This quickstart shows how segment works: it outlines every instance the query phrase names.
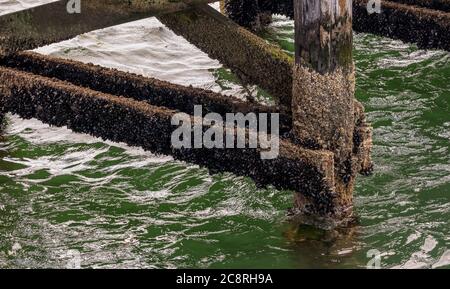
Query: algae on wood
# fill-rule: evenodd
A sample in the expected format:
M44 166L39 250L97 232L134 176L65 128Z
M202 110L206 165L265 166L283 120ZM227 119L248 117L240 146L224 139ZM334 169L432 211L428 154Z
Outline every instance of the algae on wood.
M205 52L211 57L217 59L236 74L244 83L256 84L272 95L280 106L281 110L290 111L292 90L292 75L293 59L277 46L271 44L230 20L208 5L201 5L192 9L160 16L157 18L176 33L182 36Z

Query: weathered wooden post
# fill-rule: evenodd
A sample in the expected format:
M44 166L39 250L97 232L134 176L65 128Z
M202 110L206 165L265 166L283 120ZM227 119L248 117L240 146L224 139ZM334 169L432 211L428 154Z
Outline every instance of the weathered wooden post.
M353 134L355 126L354 111L354 93L355 85L354 68L352 56L352 0L294 0L296 60L294 70L292 107L294 136L305 146L312 148L328 150L334 153L335 185L332 201L328 210L323 211L326 217L339 220L350 216L352 212L352 196L355 174L352 162ZM296 194L297 198L296 202L297 208L308 213L314 206L300 194Z

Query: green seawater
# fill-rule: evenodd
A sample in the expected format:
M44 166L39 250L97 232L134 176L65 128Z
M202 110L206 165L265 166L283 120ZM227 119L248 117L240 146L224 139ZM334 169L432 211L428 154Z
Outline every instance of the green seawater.
M271 188L260 189L249 179L228 174L210 175L206 170L137 149L70 132L64 128L51 128L37 121L23 121L9 114L7 128L0 145L0 268L66 267L78 255L82 268L342 268L365 267L374 257L373 252L380 252L381 266L387 268L402 266L408 268L450 268L450 56L448 52L418 50L414 45L366 34L356 34L354 56L357 69L357 98L364 103L368 117L374 128L374 176L359 177L354 195L359 224L351 228L330 232L286 222L286 211L292 204L292 193ZM292 22L278 17L265 36L291 53L294 47ZM220 86L234 78L225 71L214 73Z

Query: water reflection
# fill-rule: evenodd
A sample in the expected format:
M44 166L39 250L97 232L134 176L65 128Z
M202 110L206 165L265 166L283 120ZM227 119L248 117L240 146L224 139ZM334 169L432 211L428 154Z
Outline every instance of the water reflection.
M361 241L361 229L359 225L353 224L344 228L338 228L330 230L326 230L311 226L292 222L284 232L283 235L288 241L288 247L291 251L291 256L297 265L294 267L305 268L332 268L345 266L350 267L360 266L360 262L358 252L362 246Z

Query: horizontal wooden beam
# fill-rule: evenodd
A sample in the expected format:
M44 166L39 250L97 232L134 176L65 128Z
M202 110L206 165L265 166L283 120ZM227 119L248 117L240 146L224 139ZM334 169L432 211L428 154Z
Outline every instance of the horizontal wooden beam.
M418 47L424 49L428 49L432 48L450 51L450 13L441 11L403 4L386 1L381 1L381 13L375 13L369 14L367 10L367 4L368 0L353 0L353 27L355 31L371 33L384 36L395 39L399 39L406 42L417 43Z
M83 33L136 20L166 13L170 13L186 9L196 4L215 2L212 0L132 0L128 1L116 0L81 0L81 13L69 13L67 7L68 1L58 1L42 5L32 8L1 16L0 17L0 55L3 55L22 50L32 49L71 38Z
M255 103L250 103L232 96L227 96L207 90L179 85L156 79L90 64L48 56L32 52L20 52L0 59L0 65L51 78L55 78L80 86L105 93L134 99L140 101L144 101L156 106L162 106L190 114L194 114L194 105L202 105L204 114L213 112L224 116L228 113L280 113L280 134L290 132L292 122L290 114L281 113L277 106L271 106Z
M340 209L336 207L334 189L334 162L333 153L322 150L311 150L300 147L285 139L280 139L278 157L274 159L261 159L261 149L173 149L171 142L171 134L175 128L171 123L172 116L179 111L151 105L146 102L103 93L61 81L9 68L0 67L0 113L11 112L26 119L35 118L53 126L66 126L76 132L85 133L113 141L126 143L132 146L138 146L158 154L171 155L178 160L190 162L207 168L213 172L230 172L251 178L260 185L272 185L279 189L292 190L301 194L308 201L310 213L319 216L332 216Z
M202 105L204 114L212 112L217 113L224 117L228 113L280 113L280 134L289 137L292 126L292 116L283 112L277 107L247 102L231 96L225 96L221 94L206 90L174 84L152 78L76 61L47 56L31 52L21 52L0 59L0 65L28 72L50 78L54 78L87 88L105 93L147 102L152 105L165 107L192 114L194 105ZM359 171L365 175L373 169L370 158L371 139L370 135L371 131L366 130L370 127L365 119L363 106L355 99L355 117L356 127L354 137L354 150L356 158L360 163Z
M450 0L391 0L389 1L393 2L410 5L418 6L431 9L444 11L446 12L450 12Z

